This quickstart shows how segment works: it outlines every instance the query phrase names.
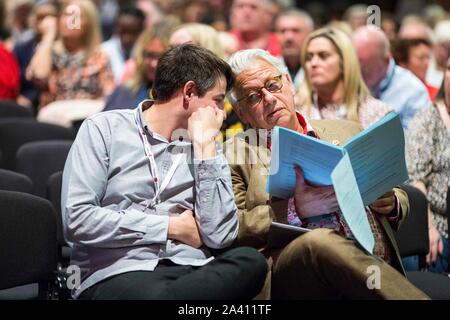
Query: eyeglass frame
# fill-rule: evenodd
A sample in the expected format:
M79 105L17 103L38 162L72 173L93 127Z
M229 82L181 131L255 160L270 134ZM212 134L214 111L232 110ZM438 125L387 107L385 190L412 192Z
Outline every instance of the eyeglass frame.
M236 100L236 102L240 104L241 102L242 101L248 98L249 98L250 94L253 94L253 91L258 94L260 98L257 102L252 103L251 105L246 102L247 107L253 107L258 104L262 101L263 97L262 89L265 89L271 93L278 93L282 90L283 86L283 74L281 74L271 78L265 82L264 86L257 88L253 88L251 93L241 98ZM280 86L277 90L273 91L266 87L269 81L275 81L280 84Z

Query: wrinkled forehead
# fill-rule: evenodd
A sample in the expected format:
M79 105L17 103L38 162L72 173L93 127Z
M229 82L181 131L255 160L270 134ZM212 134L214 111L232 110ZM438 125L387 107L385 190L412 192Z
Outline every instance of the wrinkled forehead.
M264 86L267 81L275 76L277 76L281 73L273 65L263 59L256 59L252 64L237 75L235 83L235 91L245 91L249 89Z

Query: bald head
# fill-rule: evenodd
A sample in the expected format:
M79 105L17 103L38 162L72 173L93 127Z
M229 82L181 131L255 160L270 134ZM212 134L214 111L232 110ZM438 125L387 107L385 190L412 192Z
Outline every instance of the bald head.
M389 40L383 31L379 28L372 25L361 27L354 31L352 38L355 49L356 49L361 66L363 77L368 87L372 89L376 88L381 81L385 76L387 72L390 57L391 57Z
M424 39L432 42L432 34L431 36L432 31L425 22L418 18L413 17L409 17L404 20L400 28L399 33L399 39Z

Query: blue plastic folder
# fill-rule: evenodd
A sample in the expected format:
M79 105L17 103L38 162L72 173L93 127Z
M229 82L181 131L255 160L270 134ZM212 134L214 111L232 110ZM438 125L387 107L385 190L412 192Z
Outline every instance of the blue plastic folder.
M404 139L404 134L398 113L391 112L368 128L358 134L351 139L342 147L281 127L275 127L272 134L272 152L270 169L266 189L272 196L286 199L294 195L296 179L293 166L297 165L301 167L306 181L314 185L333 185L341 210L347 223L360 244L370 252L373 247L373 237L366 216L364 206L368 205L386 192L408 179L405 160Z

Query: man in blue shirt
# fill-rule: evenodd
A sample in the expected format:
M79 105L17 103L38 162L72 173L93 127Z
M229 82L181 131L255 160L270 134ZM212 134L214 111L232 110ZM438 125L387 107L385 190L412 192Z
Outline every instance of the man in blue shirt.
M420 80L409 71L395 64L391 54L389 41L383 31L375 26L364 26L357 29L353 35L353 42L358 55L364 80L374 96L384 102L400 115L403 127L406 129L410 121L417 112L431 105L426 88Z
M260 291L266 277L267 265L263 256L252 248L234 248L214 257L213 249L224 249L229 247L237 237L239 224L229 168L220 146L215 140L225 116L223 105L226 92L232 85L233 77L229 65L211 52L191 44L185 44L174 48L162 56L158 64L153 91L154 102L146 100L133 110L116 110L97 114L84 121L68 156L64 170L61 196L65 239L73 246L71 264L81 269L81 284L72 291L73 298L90 299L250 299Z

